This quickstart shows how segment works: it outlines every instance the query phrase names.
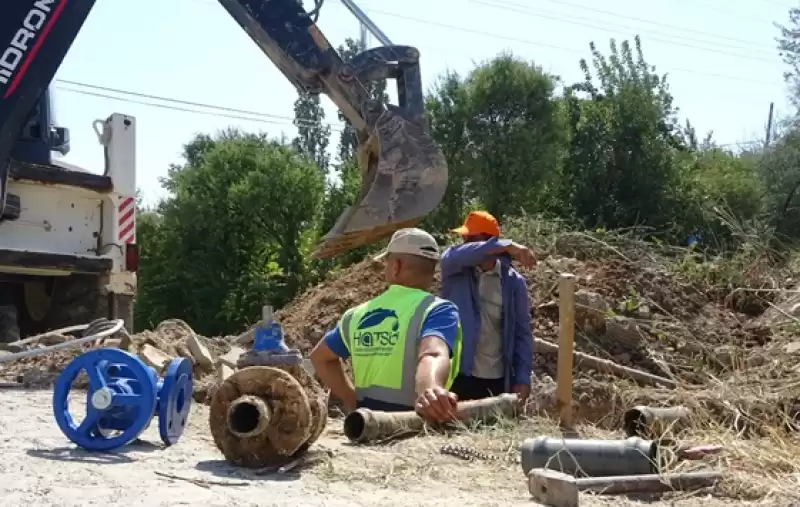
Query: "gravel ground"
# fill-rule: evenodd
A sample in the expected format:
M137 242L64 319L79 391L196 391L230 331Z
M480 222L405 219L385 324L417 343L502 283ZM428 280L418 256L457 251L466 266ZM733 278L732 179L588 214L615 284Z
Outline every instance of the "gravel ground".
M116 453L89 453L76 448L59 430L52 416L50 391L0 390L0 453L5 458L0 464L0 496L3 506L159 506L375 506L453 505L468 506L534 506L526 494L522 477L513 484L494 484L482 491L455 486L442 481L430 482L421 477L409 478L406 487L371 481L344 480L324 471L285 476L258 476L227 464L216 449L206 428L207 407L195 405L186 432L178 444L168 449L162 448L155 421L139 441ZM358 458L381 451L354 448L342 443L339 424L333 422L331 431L316 445L334 451L333 465L338 468L349 468L353 478L370 470L357 470ZM706 498L691 498L677 501L640 503L619 498L596 498L587 496L582 498L582 506L703 506L744 505L743 503Z

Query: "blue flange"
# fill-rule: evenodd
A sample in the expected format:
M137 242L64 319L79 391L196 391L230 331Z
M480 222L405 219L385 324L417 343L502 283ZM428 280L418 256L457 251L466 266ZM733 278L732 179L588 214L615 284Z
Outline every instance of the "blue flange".
M118 349L106 348L90 351L72 360L56 380L53 398L54 415L59 428L72 442L88 450L106 451L120 447L136 439L146 429L154 414L157 403L157 386L155 372L149 368L137 357ZM89 381L86 414L80 425L76 424L69 412L68 399L73 382L82 370L87 373ZM119 435L107 436L110 430L122 431Z
M192 362L185 358L176 358L169 364L166 374L160 384L158 399L159 432L162 440L167 446L176 443L184 431L187 423L191 406L193 390L192 377Z

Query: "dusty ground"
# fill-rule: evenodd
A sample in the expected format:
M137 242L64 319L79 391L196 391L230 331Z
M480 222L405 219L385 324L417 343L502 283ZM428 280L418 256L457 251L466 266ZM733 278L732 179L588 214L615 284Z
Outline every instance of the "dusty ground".
M195 403L188 430L179 444L162 450L155 423L139 441L119 453L93 454L76 449L59 431L52 416L50 391L0 390L0 452L5 458L0 464L0 494L4 505L69 506L175 506L182 505L225 506L254 506L455 505L500 506L531 505L519 465L509 462L488 463L464 462L437 452L445 437L416 438L391 445L355 448L343 442L340 422L332 421L327 432L315 447L322 460L298 474L258 476L251 472L229 466L214 447L207 430L207 407ZM586 506L696 506L755 505L716 498L706 495L651 502L585 496L581 503ZM515 455L513 439L537 432L536 426L530 425L511 432L505 427L482 433L474 432L450 441L478 445L487 442L497 454ZM760 505L791 505L772 498ZM538 431L553 431L543 426Z

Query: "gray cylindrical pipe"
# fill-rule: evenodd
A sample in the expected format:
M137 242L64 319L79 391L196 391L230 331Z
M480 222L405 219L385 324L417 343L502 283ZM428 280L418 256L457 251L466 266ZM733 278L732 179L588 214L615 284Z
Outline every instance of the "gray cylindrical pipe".
M523 442L521 450L521 460L523 471L527 475L533 468L545 468L562 472L567 474L594 477L649 474L657 473L660 468L658 446L655 442L634 437L623 440L584 440L542 436L531 439L527 439Z

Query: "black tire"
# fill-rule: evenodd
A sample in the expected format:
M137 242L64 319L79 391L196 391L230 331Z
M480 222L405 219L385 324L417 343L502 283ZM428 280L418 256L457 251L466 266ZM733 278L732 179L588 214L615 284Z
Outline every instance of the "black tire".
M65 277L57 277L53 279L44 279L48 289L49 307L45 318L41 318L43 303L36 298L35 303L39 308L27 308L24 284L19 284L18 297L15 305L18 309L20 330L23 337L71 326L89 323L99 318L114 319L122 319L129 333L133 333L133 296L118 294L105 294L102 285L102 278L94 275L75 274ZM30 288L27 300L31 301Z
M73 274L67 277L56 279L51 308L45 323L46 330L50 330L87 323L99 318L109 318L109 297L102 293L101 278L94 275Z
M8 193L6 196L6 202L3 211L2 215L2 219L9 220L16 220L20 218L21 212L21 200L19 196L15 194Z
M124 322L124 326L130 335L135 332L134 327L134 297L130 295L118 294L111 294L110 314L108 318L113 319L122 319Z

